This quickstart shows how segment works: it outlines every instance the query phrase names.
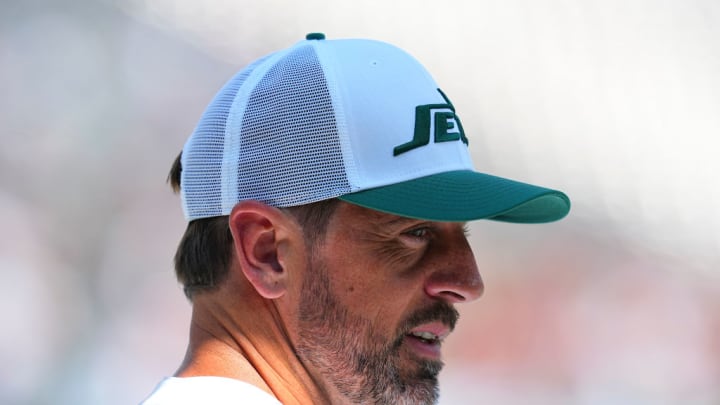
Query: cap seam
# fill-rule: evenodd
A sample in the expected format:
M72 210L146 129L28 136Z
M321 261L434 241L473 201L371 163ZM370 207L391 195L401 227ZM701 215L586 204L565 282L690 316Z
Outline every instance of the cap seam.
M240 132L247 107L247 102L257 85L272 67L281 59L291 51L303 45L301 41L298 45L267 55L265 60L250 73L238 90L229 109L224 131L223 161L221 167L221 213L225 215L229 214L237 203L239 198L238 181L238 169L237 165L240 151L242 148ZM234 144L236 148L231 148Z

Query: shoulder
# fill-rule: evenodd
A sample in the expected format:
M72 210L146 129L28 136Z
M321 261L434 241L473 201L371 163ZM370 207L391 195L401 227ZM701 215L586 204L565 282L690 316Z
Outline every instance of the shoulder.
M197 377L169 377L161 381L149 397L140 403L143 405L182 405L201 404L224 405L234 404L281 405L279 401L261 389L248 383L230 378L210 376L201 376Z

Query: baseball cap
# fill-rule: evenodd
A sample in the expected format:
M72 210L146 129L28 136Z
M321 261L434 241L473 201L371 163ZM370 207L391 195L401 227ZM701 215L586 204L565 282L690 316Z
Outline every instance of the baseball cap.
M214 97L182 150L181 196L185 217L189 220L230 214L234 205L243 200L256 200L277 207L290 207L333 198L376 210L402 216L437 221L466 221L484 218L517 223L540 223L562 219L570 209L569 197L559 191L478 172L474 168L468 149L471 138L467 137L454 105L421 64L403 50L383 42L364 39L326 40L324 34L312 33L291 47L260 58L232 77Z

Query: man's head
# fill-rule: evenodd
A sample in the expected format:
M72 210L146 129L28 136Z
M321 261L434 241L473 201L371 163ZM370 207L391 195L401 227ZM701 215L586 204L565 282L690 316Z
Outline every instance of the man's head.
M185 214L190 223L176 255L176 270L189 298L199 291L210 293L225 283L230 271L237 268L254 295L273 307L295 353L317 382L356 402L399 403L431 403L436 399L440 341L454 328L458 316L453 304L474 300L482 293L482 282L463 228L466 221L484 218L513 222L547 222L562 218L569 210L569 199L561 192L475 172L468 151L468 140L453 104L419 63L403 51L385 43L366 40L325 41L321 34L313 34L293 47L261 58L231 79L210 104L171 172L171 183L181 194Z

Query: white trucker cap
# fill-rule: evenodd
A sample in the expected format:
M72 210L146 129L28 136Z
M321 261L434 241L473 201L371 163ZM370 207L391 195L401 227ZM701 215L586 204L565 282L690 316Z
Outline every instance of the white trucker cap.
M210 103L182 152L181 195L185 216L188 220L225 215L241 200L255 200L277 207L289 207L335 198L376 210L403 216L436 221L466 221L484 218L511 222L536 223L558 220L568 213L571 201L562 192L476 172L469 155L468 141L455 108L421 64L401 49L383 42L361 39L326 40L323 34L313 33L293 46L257 60L230 79Z

